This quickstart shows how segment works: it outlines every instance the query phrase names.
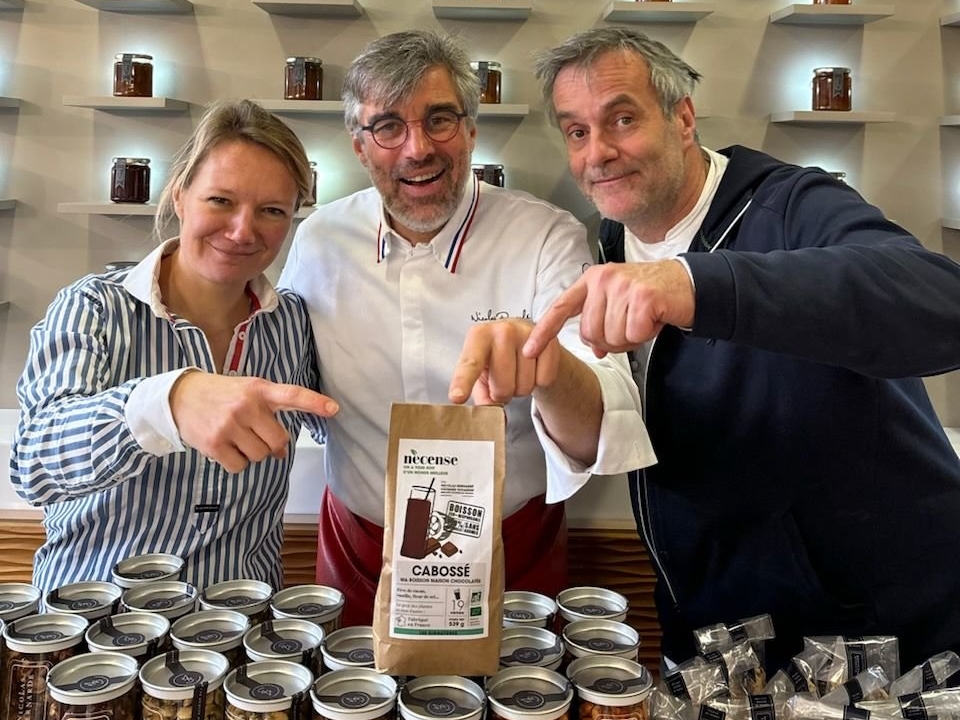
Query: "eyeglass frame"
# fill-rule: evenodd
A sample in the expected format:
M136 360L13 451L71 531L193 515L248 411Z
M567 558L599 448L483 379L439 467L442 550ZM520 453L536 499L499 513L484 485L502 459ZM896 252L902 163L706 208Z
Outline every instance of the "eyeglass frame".
M394 114L384 114L369 124L357 127L359 131L369 132L375 144L379 147L386 150L394 150L403 146L409 137L411 123L419 123L424 132L434 143L445 143L454 139L457 135L464 119L469 118L469 113L448 108L440 107L431 110L422 118L409 121ZM456 128L449 138L439 140L433 137L423 124L432 116L440 113L449 113L457 118ZM384 146L377 138L373 131L374 127L383 120L395 120L401 122L404 126L404 131L402 139L399 143L391 147Z

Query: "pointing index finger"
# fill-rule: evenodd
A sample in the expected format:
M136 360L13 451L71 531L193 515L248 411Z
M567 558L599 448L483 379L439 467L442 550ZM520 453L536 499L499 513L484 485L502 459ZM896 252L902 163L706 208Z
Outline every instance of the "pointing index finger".
M323 417L333 416L339 409L338 403L327 396L304 387L293 385L276 384L268 387L265 399L272 412L283 410L290 410L307 412Z
M587 297L587 286L582 277L560 295L536 323L522 350L523 354L528 358L537 358L544 350L552 339L556 337L568 319L581 313Z
M467 335L459 358L455 366L448 392L448 399L452 402L458 404L465 402L471 395L474 387L486 367L490 351L490 338L483 331L483 326L475 326Z

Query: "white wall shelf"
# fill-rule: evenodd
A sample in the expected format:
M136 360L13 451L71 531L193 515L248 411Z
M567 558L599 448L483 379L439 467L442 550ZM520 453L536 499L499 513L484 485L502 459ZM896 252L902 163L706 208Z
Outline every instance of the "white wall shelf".
M363 9L357 0L253 0L254 5L271 14L301 17L354 18L363 16Z
M9 210L13 209L16 205L17 200L8 198L0 198L0 210Z
M772 113L769 118L770 122L777 123L817 124L858 124L882 122L894 122L896 113L889 112L867 111L788 111L784 112Z
M433 11L435 18L465 20L524 20L530 15L532 8L532 3L527 0L497 0L493 2L479 2L475 0L432 0Z
M863 25L867 23L889 17L895 13L892 5L880 5L864 6L851 4L847 5L826 5L792 4L774 12L769 17L769 22L774 23L800 25Z
M960 126L960 115L949 115L941 117L940 122L940 126Z
M8 308L10 304L9 301L1 300L0 301L0 310L4 310Z
M0 108L17 108L21 106L21 101L19 98L5 97L0 97Z
M81 3L102 11L135 14L192 14L194 9L190 0L76 0Z
M57 212L67 214L74 214L122 216L152 216L156 214L157 204L122 203L104 202L65 202L57 204Z
M942 227L956 230L960 230L960 218L943 218L941 222Z
M113 112L162 111L177 112L184 111L189 108L189 102L163 97L125 97L103 96L77 96L69 95L63 97L62 104L65 106L90 108Z
M521 117L529 114L529 104L524 104L502 103L497 104L491 103L481 103L479 106L478 117Z
M304 113L309 114L343 114L344 108L342 101L320 100L297 100L275 99L256 99L252 101L259 104L267 110L271 112L290 114Z
M23 0L0 0L0 11L9 11L22 10L24 6Z
M661 3L649 3L626 0L615 0L607 5L602 16L604 20L612 22L641 23L694 23L713 13L716 8L716 3L710 2L683 2Z
M940 21L941 26L960 26L960 12L954 12L941 16Z

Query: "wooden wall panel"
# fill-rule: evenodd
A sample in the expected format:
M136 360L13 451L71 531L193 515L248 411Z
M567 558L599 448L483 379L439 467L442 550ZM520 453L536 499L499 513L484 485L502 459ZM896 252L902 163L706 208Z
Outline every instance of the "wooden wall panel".
M571 529L570 534L570 585L589 585L609 588L626 596L630 604L628 622L641 633L641 660L651 671L655 671L659 663L660 632L653 605L654 575L646 549L636 532L631 530ZM0 582L30 582L33 553L43 540L43 529L38 520L0 520ZM286 585L313 583L317 536L316 525L288 524L285 528L285 541L283 549L284 579Z

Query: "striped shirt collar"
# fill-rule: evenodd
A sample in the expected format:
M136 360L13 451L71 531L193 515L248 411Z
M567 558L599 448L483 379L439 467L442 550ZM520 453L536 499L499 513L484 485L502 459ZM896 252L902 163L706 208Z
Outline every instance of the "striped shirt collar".
M134 297L148 305L158 318L169 318L169 313L162 299L159 284L159 277L162 258L172 253L179 245L179 238L173 238L163 242L130 270L123 283L124 289ZM248 295L252 293L252 307L260 311L271 311L277 307L279 302L276 292L265 275L261 274L248 282L247 289Z
M462 248L469 238L479 202L480 192L480 184L475 175L471 172L460 202L453 215L429 242L435 258L452 274L456 272L461 256ZM381 262L390 254L393 241L410 244L391 227L386 209L381 200L381 215L377 233L377 263Z

